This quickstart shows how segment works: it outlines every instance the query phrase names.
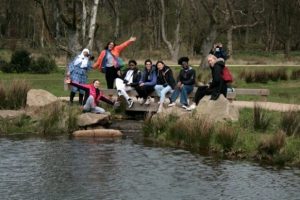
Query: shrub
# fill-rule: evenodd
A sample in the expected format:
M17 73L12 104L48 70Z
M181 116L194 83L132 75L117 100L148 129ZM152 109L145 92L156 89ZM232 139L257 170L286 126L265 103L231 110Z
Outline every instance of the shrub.
M258 145L258 151L261 153L269 155L273 155L279 152L284 145L285 145L286 135L281 131L280 131L274 135L270 136L266 136L262 139Z
M35 73L45 74L49 73L53 71L57 68L55 61L56 60L50 59L52 58L43 57L39 57L37 60L32 62L30 66L30 72Z
M29 70L29 67L31 62L30 53L28 51L24 50L16 50L12 55L11 60L11 64L15 65L14 66L14 70L18 73L20 73L25 72Z
M64 126L64 110L63 105L59 102L54 102L53 104L49 105L40 111L41 114L38 126L41 132L46 135L51 134L55 134L63 131L62 129Z
M300 136L300 113L299 111L295 111L291 110L290 111L283 113L282 114L280 122L281 127L284 132L289 136L293 136L297 135Z
M217 133L216 134L216 142L222 146L224 148L222 149L228 150L232 148L234 144L237 139L237 135L233 129L234 128L229 127L225 125L222 125L219 129Z
M26 106L27 93L30 89L31 88L29 83L27 81L23 80L14 80L9 84L10 85L5 87L1 82L0 87L0 108L7 109L18 109Z
M4 73L13 73L16 67L15 64L7 63L3 64L1 67L1 71Z
M2 83L0 83L0 109L2 109L6 107L6 91Z
M281 69L278 70L280 80L288 80L288 78L287 69L285 68Z
M255 103L254 109L253 112L253 126L255 130L261 130L265 131L269 126L271 122L271 118L268 116L266 111L265 111Z
M244 78L245 76L245 82L247 83L251 83L255 82L255 78L254 73L250 72L246 72L248 73L245 73Z
M269 77L268 73L264 70L262 71L255 71L254 76L254 82L265 83L267 83L269 78Z
M291 75L290 79L293 80L295 80L300 79L300 70L293 70L291 74Z

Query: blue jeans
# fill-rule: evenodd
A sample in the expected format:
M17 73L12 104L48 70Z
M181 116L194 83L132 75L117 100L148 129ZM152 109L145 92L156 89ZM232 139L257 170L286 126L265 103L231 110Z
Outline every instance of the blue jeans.
M164 102L166 94L171 91L172 91L171 85L170 87L169 85L165 87L162 85L155 85L155 87L154 88L158 96L160 96L160 103L162 104Z
M176 88L172 94L171 98L171 102L175 102L179 95L180 93L180 102L182 105L186 105L187 107L188 103L188 96L193 90L194 86L192 85L183 85L183 87L181 88L176 87Z

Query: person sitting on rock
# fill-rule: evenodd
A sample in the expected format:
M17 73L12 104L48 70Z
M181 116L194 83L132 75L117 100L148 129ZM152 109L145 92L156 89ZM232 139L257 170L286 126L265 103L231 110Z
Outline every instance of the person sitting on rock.
M176 84L174 79L172 69L171 71L170 67L166 66L163 61L157 61L156 65L157 71L157 83L154 88L157 94L160 98L159 103L159 107L157 112L161 112L163 108L163 104L167 93L172 91L174 88Z
M137 67L137 62L134 60L130 60L128 63L128 67L122 75L121 78L116 78L115 83L117 91L119 96L124 96L128 104L129 109L130 108L132 107L134 102L132 98L131 99L127 93L127 91L129 91L135 89L139 84L140 79L141 77L141 73L139 69Z
M177 78L177 84L174 91L171 96L170 99L169 107L175 106L176 104L175 102L179 95L180 95L180 102L182 106L182 107L186 109L188 105L188 95L193 91L195 82L195 71L192 67L188 65L189 58L187 57L182 57L178 60L178 64L182 66L182 69L181 69Z
M146 59L144 65L145 63L145 67L140 80L139 82L139 86L135 88L138 94L138 97L141 97L140 104L149 105L151 102L151 97L148 95L150 94L154 91L154 87L157 81L156 69L155 66L152 65L152 61L150 59Z
M211 70L212 78L212 82L209 84L205 86L199 86L195 94L194 101L194 103L186 110L191 110L195 109L201 99L206 95L211 95L211 100L217 100L220 95L223 94L226 98L227 91L227 87L226 83L223 79L222 76L222 72L225 65L224 60L225 59L215 57L214 55L210 54L207 56L207 60Z
M87 100L84 106L83 107L83 111L86 112L90 112L100 114L105 113L105 110L102 108L98 106L97 106L100 100L101 100L111 105L117 106L120 104L116 101L114 102L110 100L106 97L103 94L100 90L100 81L96 79L97 80L94 80L92 84L81 84L74 82L71 81L71 79L66 79L65 82L71 85L79 88L85 91L88 96Z

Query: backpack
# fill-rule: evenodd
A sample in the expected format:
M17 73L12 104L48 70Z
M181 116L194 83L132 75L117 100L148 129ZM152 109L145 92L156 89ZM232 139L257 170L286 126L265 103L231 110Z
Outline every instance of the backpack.
M224 66L222 73L222 77L225 82L228 83L232 83L233 81L233 77L228 67Z

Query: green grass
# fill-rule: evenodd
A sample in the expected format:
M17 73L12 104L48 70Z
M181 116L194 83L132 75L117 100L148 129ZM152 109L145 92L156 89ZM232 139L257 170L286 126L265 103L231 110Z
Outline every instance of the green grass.
M265 88L270 90L270 95L267 100L273 102L289 103L300 104L300 80L296 80L278 81L276 82L270 81L267 83L246 83L245 81L238 78L239 73L244 70L250 71L253 70L275 70L279 67L249 67L241 66L237 67L236 66L232 67L229 67L234 76L234 80L233 86L236 88ZM7 74L0 72L0 80L9 83L14 79L21 79L28 80L32 87L36 89L44 89L52 93L57 96L68 96L70 91L64 91L63 86L65 68L59 68L57 72L49 74L30 74L26 73L20 74ZM104 89L106 87L106 83L105 79L104 74L96 70L89 71L88 78L89 82L95 79L99 79ZM255 96L247 95L243 96L238 94L237 100L241 100L252 101L260 100L260 96ZM197 69L197 75L202 74L207 74L202 77L207 77L206 80L210 79L209 78L209 70L204 71L195 67L193 67ZM291 74L292 70L299 69L299 67L286 67L289 75ZM179 66L172 66L175 75L179 73L180 68Z

